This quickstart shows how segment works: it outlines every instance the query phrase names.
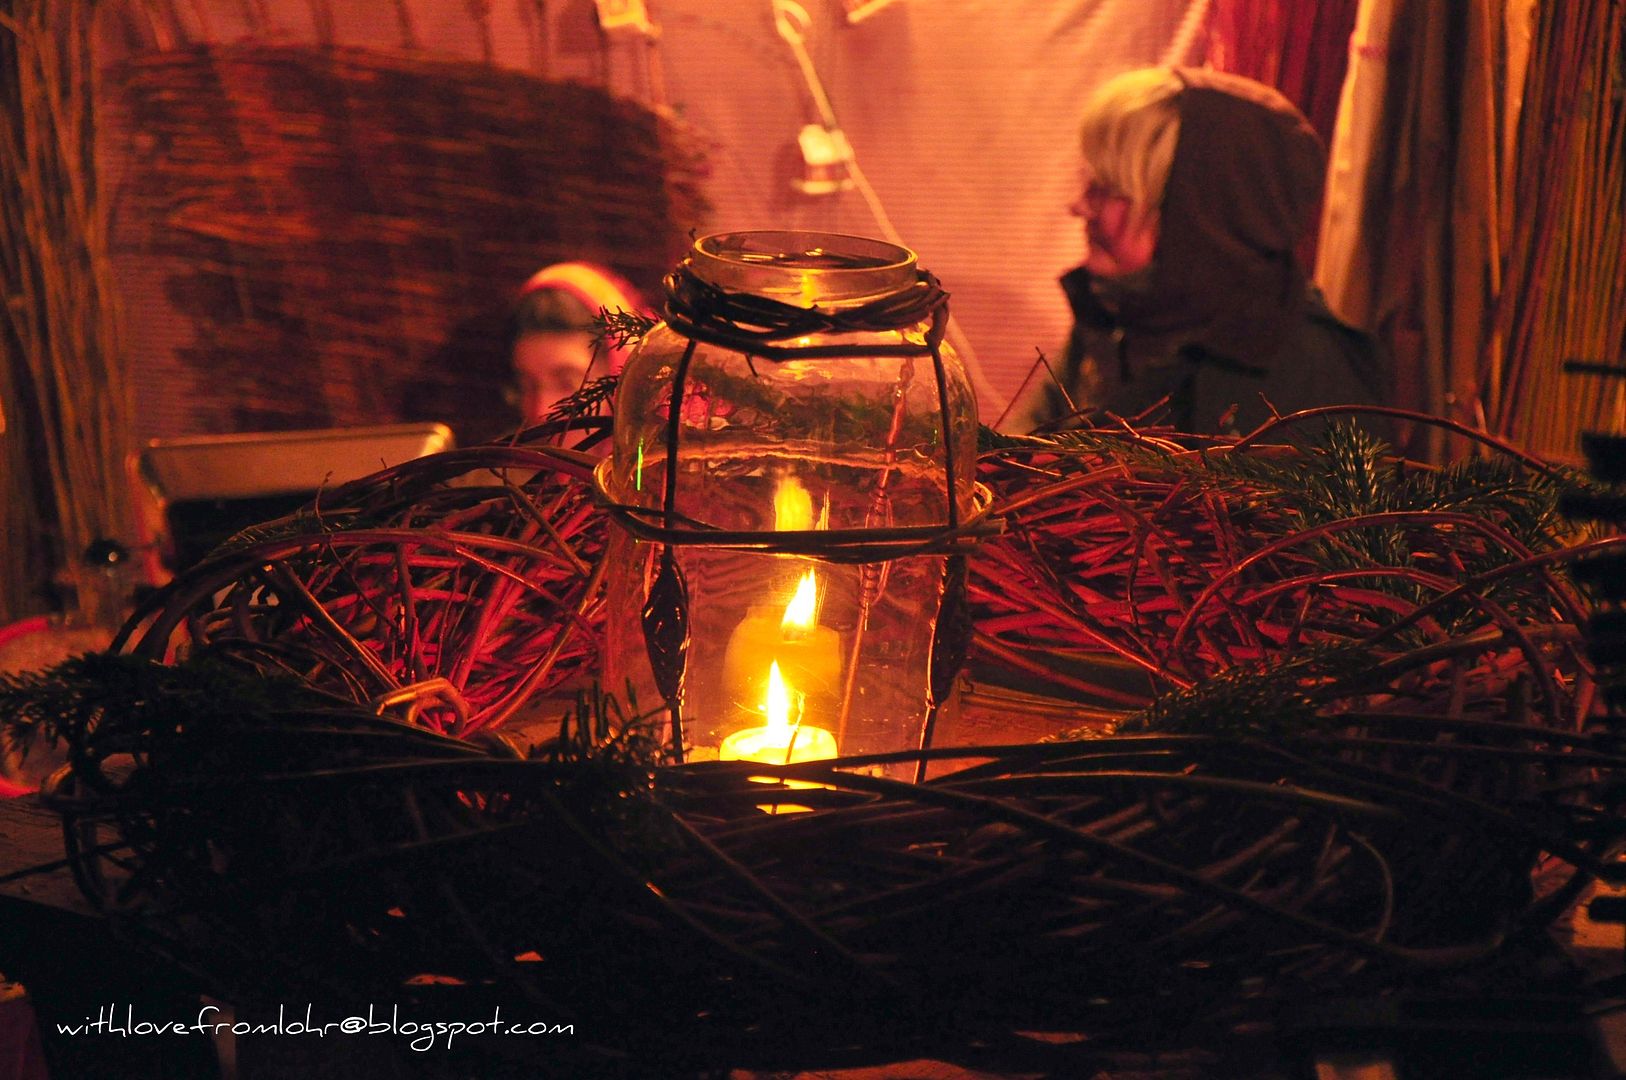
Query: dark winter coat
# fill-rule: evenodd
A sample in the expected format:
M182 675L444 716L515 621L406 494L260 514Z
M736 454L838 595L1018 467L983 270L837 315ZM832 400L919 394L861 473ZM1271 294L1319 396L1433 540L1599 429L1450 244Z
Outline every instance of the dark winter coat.
M1103 280L1079 268L1061 279L1076 320L1066 351L1055 371L1067 395L1046 374L1014 412L1011 430L1057 423L1076 408L1134 418L1168 397L1169 408L1146 418L1195 433L1247 432L1270 415L1266 399L1280 414L1328 404L1374 404L1384 399L1378 350L1373 338L1335 319L1307 280L1294 253L1319 203L1325 161L1319 140L1300 113L1280 95L1259 84L1208 70L1178 69L1185 86L1176 99L1182 123L1159 211L1159 238L1151 267L1125 279Z

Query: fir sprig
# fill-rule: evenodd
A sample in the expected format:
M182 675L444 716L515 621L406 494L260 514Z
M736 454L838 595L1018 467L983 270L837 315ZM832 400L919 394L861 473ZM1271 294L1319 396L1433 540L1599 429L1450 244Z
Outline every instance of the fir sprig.
M36 747L83 746L108 722L128 730L192 730L214 725L241 726L264 722L275 714L292 709L333 708L337 700L292 678L270 675L205 652L170 666L131 655L87 653L42 671L0 675L0 742L9 754L24 756Z
M545 421L573 420L600 414L613 399L619 383L619 375L607 375L588 382L575 392L555 403L545 417Z
M579 691L573 708L562 716L556 739L530 749L527 757L557 766L557 797L599 840L613 848L624 860L646 872L679 843L673 830L670 815L652 798L657 768L665 763L666 742L660 735L665 719L664 708L648 714L638 713L636 693L630 682L626 686L627 708L595 682L590 689Z
M1272 499L1295 515L1300 526L1307 527L1347 518L1387 512L1426 511L1470 513L1495 522L1532 550L1548 550L1559 542L1556 512L1557 486L1546 477L1504 457L1471 457L1443 469L1410 466L1394 457L1389 447L1353 424L1332 424L1317 442L1290 460L1250 454L1210 455L1204 463L1218 476L1236 479L1267 490ZM1382 537L1373 554L1389 554L1391 537Z
M1268 739L1302 732L1327 722L1323 715L1325 703L1372 666L1370 653L1353 643L1310 646L1272 661L1224 668L1190 689L1166 692L1146 708L1125 718L1117 730L1121 734L1155 733L1251 735ZM1087 738L1087 731L1061 737Z
M665 744L658 731L664 722L664 712L641 714L637 711L636 690L630 682L626 685L627 709L595 681L590 689L578 691L574 708L562 715L557 738L533 749L533 754L555 762L612 761L640 768L652 768L662 762Z
M607 344L615 348L626 348L639 342L659 323L658 319L638 313L619 309L613 311L602 307L593 320L593 343L595 347Z
M1305 548L1327 570L1356 570L1368 567L1431 568L1459 581L1516 561L1522 548L1532 553L1553 550L1563 541L1557 509L1559 487L1551 479L1505 457L1469 458L1442 470L1411 466L1393 456L1388 446L1350 423L1331 425L1316 443L1290 461L1246 454L1212 455L1208 464L1218 473L1253 485L1281 513L1277 520L1292 529L1308 529L1343 520L1388 513L1464 514L1495 526L1517 546L1451 544L1449 566L1441 566L1439 555L1413 525L1380 525L1345 531ZM1370 587L1420 603L1428 599L1425 589L1404 577L1374 578ZM1511 581L1488 588L1488 597L1516 612L1525 598L1519 582ZM1467 605L1439 616L1449 627L1478 615Z

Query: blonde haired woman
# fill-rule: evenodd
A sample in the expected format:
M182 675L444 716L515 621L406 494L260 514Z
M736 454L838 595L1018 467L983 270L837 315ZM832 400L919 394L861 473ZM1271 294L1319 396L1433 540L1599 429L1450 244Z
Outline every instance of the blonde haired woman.
M1082 265L1061 279L1076 321L1056 376L1033 386L1012 412L1011 431L1065 426L1105 414L1165 422L1190 433L1245 432L1267 418L1271 407L1284 413L1321 404L1375 403L1381 397L1374 340L1331 316L1294 255L1319 203L1325 162L1320 142L1302 115L1275 90L1250 80L1204 69L1149 68L1127 72L1103 84L1086 104L1080 130L1083 160L1079 197L1070 209L1083 223L1087 251Z

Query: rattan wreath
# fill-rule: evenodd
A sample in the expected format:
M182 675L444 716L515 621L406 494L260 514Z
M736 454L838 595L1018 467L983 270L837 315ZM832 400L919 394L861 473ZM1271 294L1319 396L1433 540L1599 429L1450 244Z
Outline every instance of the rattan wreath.
M969 560L975 634L966 708L1050 716L1055 741L928 750L929 781L910 785L864 771L866 761L665 766L660 733L629 703L587 693L553 737L526 748L497 736L542 692L592 679L604 516L590 505L589 456L544 444L555 431L426 459L326 493L311 511L238 539L156 599L90 677L112 701L59 721L73 762L50 786L83 887L143 941L203 973L222 997L416 1001L425 1008L514 1001L576 1024L575 1068L822 1068L927 1053L984 1064L1048 1061L1081 1038L1093 1048L1260 1022L1285 998L1332 985L1381 989L1491 959L1565 908L1621 845L1622 733L1596 706L1567 563L1623 542L1569 535L1553 512L1558 476L1502 447L1444 472L1395 460L1357 432L1311 417L1284 420L1256 439L1200 441L1120 427L1034 440L987 437L981 472L1008 527ZM769 775L820 784L793 790L751 779ZM813 812L765 813L781 801Z

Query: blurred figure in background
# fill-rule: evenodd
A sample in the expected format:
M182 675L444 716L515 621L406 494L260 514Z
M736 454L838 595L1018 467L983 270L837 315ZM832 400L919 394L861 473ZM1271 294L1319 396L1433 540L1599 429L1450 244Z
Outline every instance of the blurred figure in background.
M632 286L608 269L584 262L563 262L539 270L521 288L514 308L510 349L514 378L514 402L527 426L543 421L556 403L596 378L619 373L626 359L625 350L604 343L594 347L594 321L601 309L649 314L647 306Z
M1084 263L1061 279L1074 315L1074 328L1054 377L1041 370L1015 404L1004 429L1016 432L1067 426L1096 413L1136 418L1167 398L1167 412L1146 417L1193 433L1246 433L1270 416L1261 394L1282 413L1329 404L1374 404L1383 400L1376 340L1334 318L1308 279L1295 251L1312 225L1322 191L1325 162L1322 145L1303 115L1275 90L1239 76L1199 69L1149 68L1125 72L1102 85L1087 102L1081 124L1082 167L1079 197L1069 210L1083 222L1087 250Z

